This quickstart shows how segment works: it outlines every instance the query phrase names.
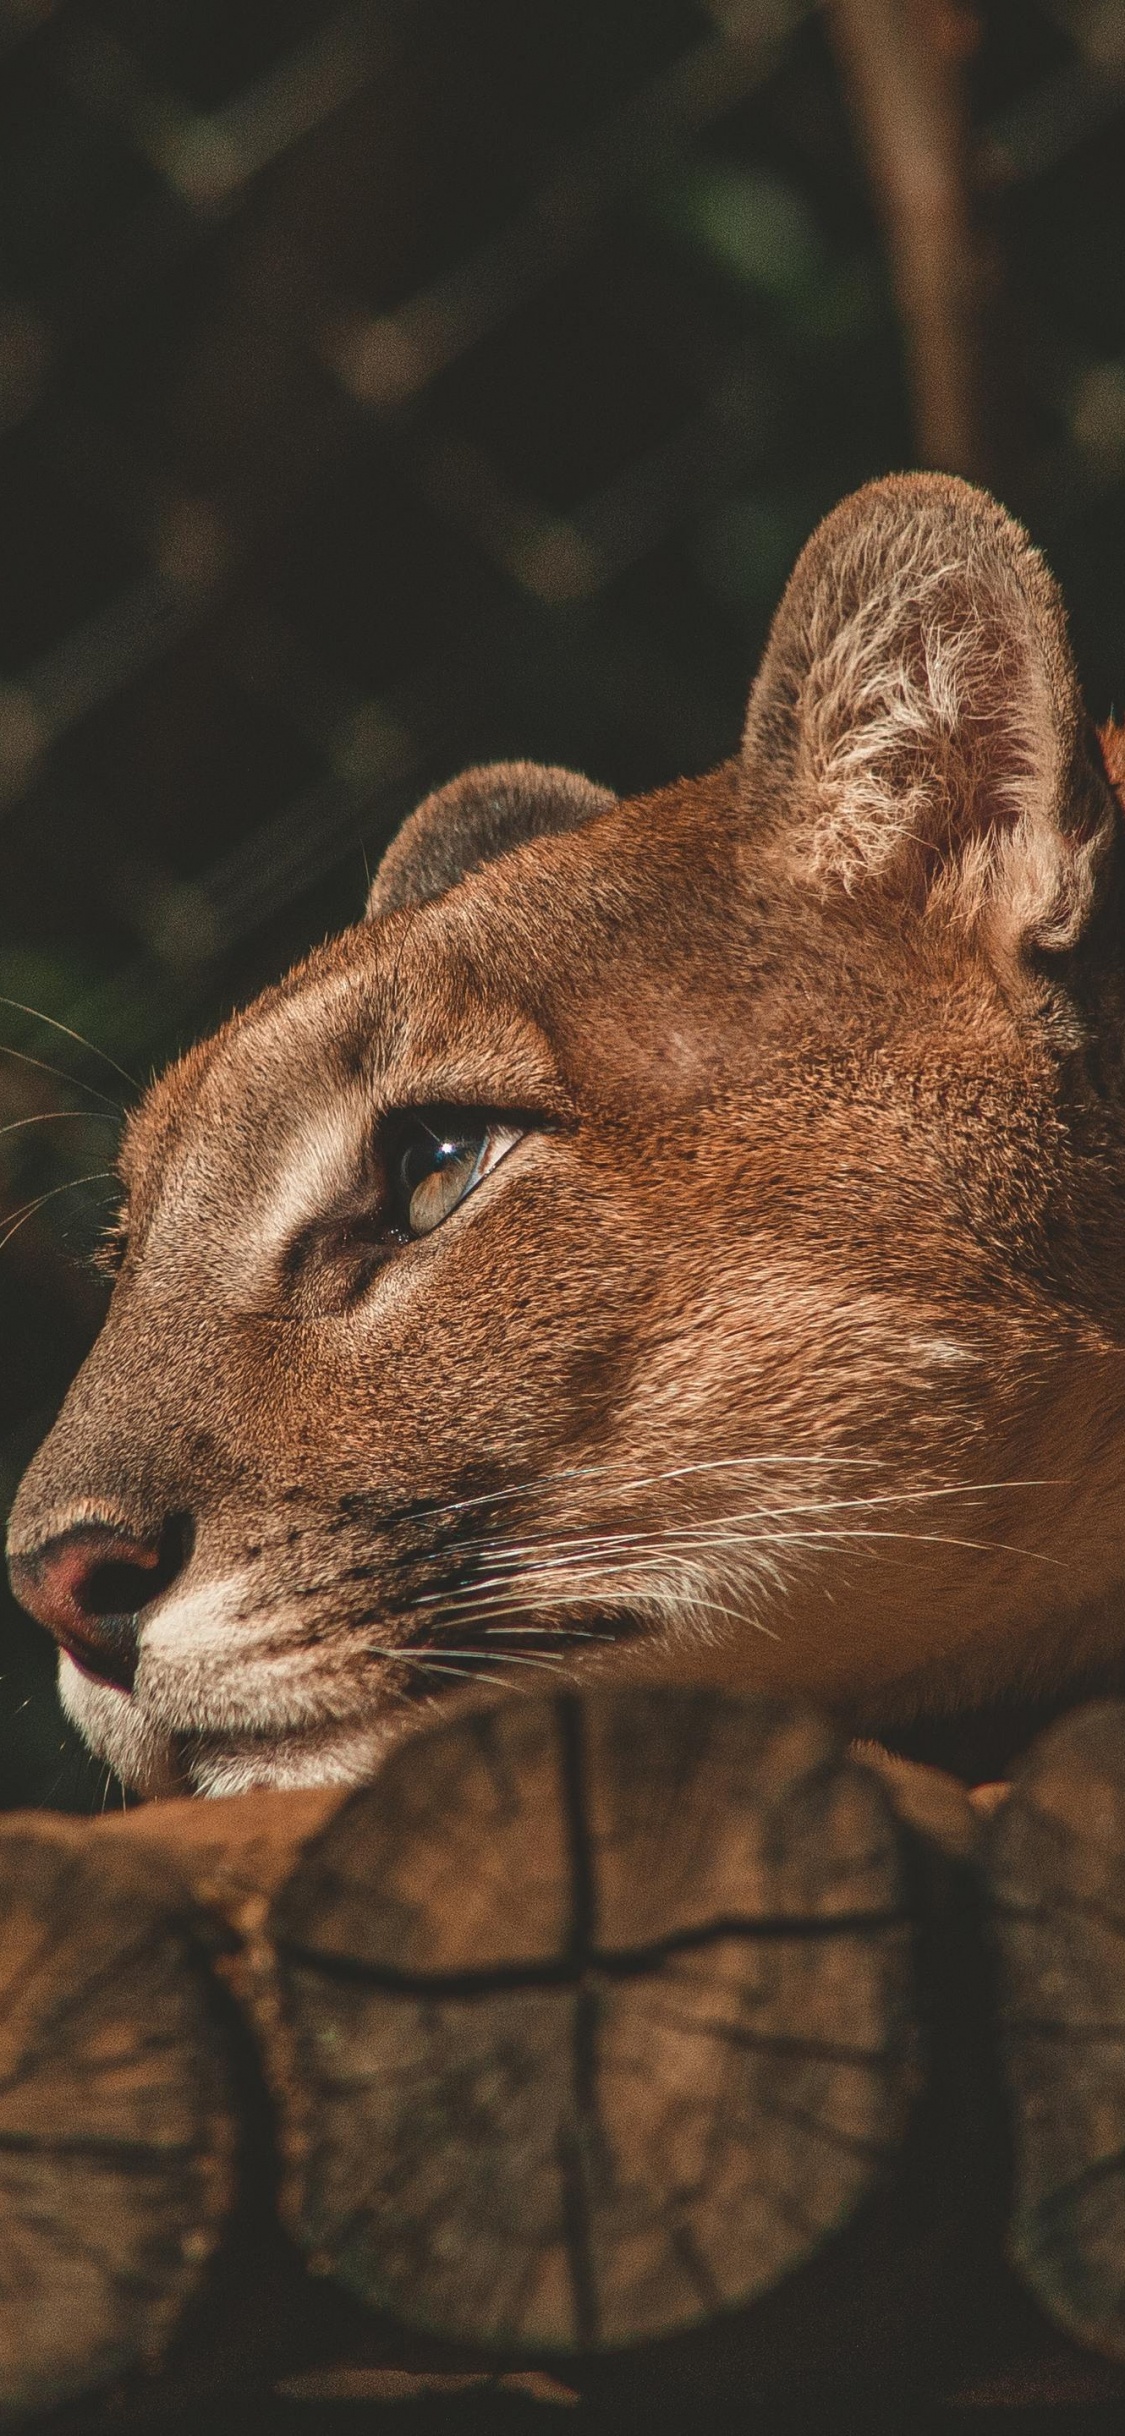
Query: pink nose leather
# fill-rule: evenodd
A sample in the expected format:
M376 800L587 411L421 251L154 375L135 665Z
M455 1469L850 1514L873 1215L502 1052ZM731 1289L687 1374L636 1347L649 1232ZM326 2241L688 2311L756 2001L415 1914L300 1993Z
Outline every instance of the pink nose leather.
M55 1638L70 1657L89 1675L127 1691L133 1685L138 1655L137 1613L164 1583L154 1578L165 1573L160 1544L136 1540L111 1526L82 1525L8 1561L12 1585L16 1598Z

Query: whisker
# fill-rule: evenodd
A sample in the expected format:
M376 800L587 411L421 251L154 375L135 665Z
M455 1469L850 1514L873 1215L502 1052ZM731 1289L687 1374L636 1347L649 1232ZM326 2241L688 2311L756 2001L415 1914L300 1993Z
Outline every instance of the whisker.
M55 1030L99 1058L133 1089L141 1090L142 1086L136 1078L126 1070L103 1048L66 1024L42 1011L0 994L0 1004L23 1013Z
M708 1612L723 1616L743 1627L748 1625L763 1636L780 1643L782 1634L764 1624L760 1619L747 1615L744 1610L731 1608L715 1599L711 1594L697 1591L692 1593L692 1605Z
M67 1074L48 1062L8 1044L0 1043L0 1053L50 1075L56 1080L68 1086L87 1093L99 1100L119 1118L124 1114L121 1104L110 1095L82 1079Z
M521 1665L545 1671L555 1671L559 1665L565 1662L565 1653L560 1651L555 1656L537 1655L515 1651L488 1651L475 1648L463 1649L454 1647L447 1650L443 1644L434 1644L422 1650L415 1648L403 1653L412 1664L444 1664L447 1658L454 1660L460 1659L491 1665Z
M701 1589L689 1593L691 1605L727 1617L741 1626L750 1628L775 1641L781 1638L780 1634L743 1610L725 1606L710 1593ZM572 1586L556 1594L536 1592L535 1597L541 1607L569 1607L573 1601L600 1604L604 1599L604 1582L586 1592ZM617 1637L607 1634L604 1640L611 1646ZM652 1569L658 1571L663 1570L654 1563ZM622 1568L627 1574L630 1569Z
M1068 1486L1063 1480L1031 1479L1014 1479L1002 1482L974 1482L937 1488L874 1493L863 1497L802 1501L779 1507L759 1507L748 1510L747 1515L734 1514L720 1519L734 1523L744 1519L755 1521L778 1518L794 1514L857 1510L876 1507L910 1505L1001 1491ZM707 1524L680 1526L689 1529L705 1529Z
M118 1121L115 1115L96 1110L82 1109L66 1109L57 1111L38 1113L0 1125L0 1137L41 1123L77 1119L88 1124L94 1122L114 1124Z
M407 1644L386 1645L368 1642L364 1644L364 1655L391 1661L408 1668L420 1665L424 1667L462 1659L494 1665L521 1665L551 1669L563 1661L563 1652L557 1658L516 1651L489 1651L438 1644Z
M479 1584L466 1586L466 1596L476 1589L515 1588L541 1571L552 1571L570 1564L590 1567L620 1556L619 1570L660 1567L676 1557L759 1546L816 1545L852 1539L900 1540L912 1544L948 1545L983 1552L1009 1553L1055 1565L1063 1562L1040 1551L1010 1543L972 1539L950 1534L895 1531L867 1526L832 1527L787 1531L735 1531L720 1527L698 1535L661 1534L658 1542L651 1535L623 1534L619 1540L607 1536L602 1541L543 1543L533 1554L534 1542L510 1557L511 1573L481 1577ZM441 1594L432 1594L416 1603L438 1603ZM447 1594L451 1601L462 1594L455 1591Z
M533 1587L531 1594L539 1608L561 1607L568 1610L575 1603L604 1605L607 1574L603 1570L593 1587L586 1591L574 1583L554 1594ZM709 1593L699 1590L691 1593L692 1605L706 1607L775 1640L782 1636L744 1611L724 1607ZM482 1618L512 1605L526 1588L517 1580L510 1588L506 1597L487 1598L461 1612L458 1620L472 1625ZM614 1634L580 1635L567 1627L568 1637L595 1639L608 1646L614 1646L620 1637ZM618 1576L628 1581L647 1568L643 1559L640 1565L623 1566L616 1569ZM667 1568L655 1559L648 1560L647 1569L667 1579ZM607 1577L613 1580L613 1568ZM558 1630L547 1626L544 1631ZM504 1652L505 1661L511 1653Z
M519 1665L551 1671L564 1661L562 1651L556 1657L512 1651L490 1651L435 1643L430 1645L404 1644L393 1649L366 1644L364 1654L393 1659L405 1667L441 1665L459 1660L490 1665Z
M948 1546L983 1553L1010 1553L1031 1561L1036 1561L1063 1568L1063 1561L1041 1551L1009 1543L969 1539L947 1534L923 1534L858 1528L854 1530L788 1535L778 1535L783 1540L787 1537L806 1539L815 1544L834 1539L856 1539L901 1541L910 1544Z
M950 1546L986 1553L1010 1553L1036 1561L1059 1565L1063 1562L1040 1551L1009 1543L971 1539L949 1534L896 1531L859 1526L855 1527L771 1533L724 1534L692 1545L708 1548L736 1548L759 1545L817 1545L852 1539L901 1541L909 1544ZM655 1556L649 1561L657 1563L661 1560Z
M96 1171L91 1174L71 1179L45 1192L13 1214L13 1223L7 1225L0 1237L0 1252L4 1249L18 1230L48 1202L63 1193L97 1181L114 1181L113 1171Z
M630 1474L629 1467L618 1460L541 1472L515 1486L484 1492L428 1509L429 1519L439 1520L473 1510L512 1501L562 1483L611 1478L624 1472L623 1489L631 1491L661 1485L669 1481L711 1471L738 1469L749 1470L801 1465L868 1471L886 1467L884 1459L809 1455L764 1455L706 1459L647 1474Z
M759 1520L793 1514L889 1504L896 1505L1071 1485L1066 1479L1010 1479L945 1485L938 1488L877 1492L861 1497L796 1502L784 1507L758 1507L748 1519ZM621 1483L622 1494L711 1471L750 1470L804 1463L865 1470L885 1467L881 1459L873 1464L857 1459L773 1456L760 1458L730 1457L677 1466L663 1473L631 1476ZM510 1489L480 1495L430 1510L433 1521L520 1498L532 1490L541 1493L555 1483L611 1478L622 1467L610 1464L542 1474L538 1479ZM537 1546L537 1541L512 1542L495 1535L477 1538L468 1545L478 1554ZM705 1535L711 1526L707 1520L675 1526L683 1534ZM720 1520L739 1520L741 1516L727 1516ZM649 1535L637 1533L638 1540Z
M665 1548L706 1546L714 1543L716 1533L730 1531L743 1523L758 1524L792 1517L926 1503L934 1500L983 1494L1002 1489L1057 1487L1068 1485L1060 1480L1016 1480L996 1483L982 1482L939 1489L880 1493L858 1498L800 1501L777 1507L762 1507L671 1526L658 1526L660 1544ZM595 1553L634 1545L642 1548L654 1544L653 1530L579 1535L553 1543L569 1553ZM475 1541L475 1552L514 1564L543 1552L543 1539L515 1541L496 1536ZM965 1543L1002 1547L1005 1543Z
M418 1645L368 1645L368 1654L387 1659L397 1673L412 1666L425 1672L504 1680L495 1668L564 1667L578 1643L612 1647L621 1635L579 1625L574 1618L583 1605L603 1609L612 1598L637 1608L637 1620L714 1615L778 1642L783 1636L753 1611L786 1585L781 1555L803 1556L852 1543L869 1551L942 1547L1059 1566L1063 1561L1041 1549L949 1531L902 1528L864 1516L924 1514L930 1505L1065 1486L1063 1479L1012 1477L796 1498L777 1504L744 1505L714 1516L669 1525L516 1538L494 1531L467 1535L460 1547L479 1562L475 1580L421 1593L410 1601L411 1612L429 1615L432 1632L468 1630L475 1641L470 1649L451 1639ZM801 1463L825 1472L870 1472L885 1463L781 1456L719 1458L670 1466L664 1473L643 1476L617 1463L571 1467L526 1484L429 1509L429 1518L489 1510L558 1481L605 1481L633 1488L710 1473L763 1478ZM741 1601L740 1558L746 1570L746 1605L724 1603L720 1591ZM439 1565L443 1550L420 1551L423 1562ZM491 1638L505 1646L493 1650L480 1646ZM565 1622L534 1621L558 1613Z
M475 1669L453 1665L443 1668L430 1661L419 1661L420 1672L440 1675L444 1674L478 1684L481 1678ZM506 1676L494 1676L489 1680L504 1689L513 1688L510 1679Z
M542 1626L529 1622L511 1625L490 1625L483 1628L490 1633L511 1633L548 1638L554 1635L556 1628ZM618 1637L611 1633L598 1633L587 1628L575 1627L569 1638L612 1643Z

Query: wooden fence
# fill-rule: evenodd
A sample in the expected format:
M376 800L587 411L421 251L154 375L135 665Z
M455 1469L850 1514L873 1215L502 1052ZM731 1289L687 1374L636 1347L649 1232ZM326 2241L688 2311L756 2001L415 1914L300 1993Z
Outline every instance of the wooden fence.
M239 2394L452 2398L495 2387L547 2408L569 2400L675 2418L743 2402L776 2408L919 2393L1011 2409L1125 2401L1125 1706L1080 1710L1043 1738L994 1815L936 1772L851 1755L819 1716L711 1693L613 1690L466 1710L400 1748L359 1792L257 1794L214 1804L159 1804L98 1824L20 1813L0 1824L0 2417L82 2429L147 2426L161 2411Z

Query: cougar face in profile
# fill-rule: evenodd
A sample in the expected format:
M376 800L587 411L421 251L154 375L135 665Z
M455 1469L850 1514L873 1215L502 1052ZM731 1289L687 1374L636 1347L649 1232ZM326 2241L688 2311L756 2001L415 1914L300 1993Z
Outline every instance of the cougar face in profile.
M363 923L325 946L158 1082L127 1127L117 1281L104 1330L20 1491L9 1534L16 1591L59 1638L65 1707L129 1784L149 1790L356 1779L452 1685L617 1674L806 1692L844 1707L865 1732L1109 1674L1125 1647L1125 936L1116 743L1087 729L1055 587L1023 533L988 497L939 476L883 480L846 501L811 539L778 612L736 760L708 777L624 803L572 774L520 764L471 773L421 805L386 855Z

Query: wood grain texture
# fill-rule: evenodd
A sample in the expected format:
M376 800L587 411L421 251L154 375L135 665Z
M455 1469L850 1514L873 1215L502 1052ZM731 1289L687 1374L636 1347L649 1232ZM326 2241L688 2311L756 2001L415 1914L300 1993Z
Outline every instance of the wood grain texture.
M110 1813L90 1822L87 1832L100 1844L113 1842L139 1854L152 1852L190 1886L198 1901L233 1927L254 1919L291 1872L302 1846L324 1827L345 1796L339 1786L313 1789L264 1791L207 1800L180 1798L150 1802L123 1813Z
M581 2402L583 2424L698 2427L768 2414L762 2425L929 2425L942 2392L954 2417L986 2410L1014 2429L1121 2403L1125 2366L1075 2347L1003 2258L1008 2179L989 1970L979 1932L981 1816L959 1785L873 1749L842 1757L832 1731L802 1716L705 1695L621 1693L570 1703L511 1701L500 1720L467 1710L400 1757L388 1798L326 1791L154 1805L105 1824L12 1818L0 1840L0 2123L36 2139L0 2145L0 2419L73 2395L48 2423L59 2436L155 2436L169 2426L270 2425L288 2412L403 2405L444 2429ZM1093 1767L1086 1746L1031 1763L1036 1815L1078 1839L1088 1895L1113 1852L1121 1756L1112 1712ZM186 2104L174 2048L186 1955L208 2043L218 2029L219 2134L197 2167L165 2133ZM245 2040L226 2058L232 2011L206 1988L206 1965L225 1974L256 2031L290 2144L290 2214L317 2203L315 2276L276 2222L269 2112ZM541 2252L555 2245L563 2341L496 2334L496 2265L517 2286L521 2241L527 2290L552 2293ZM1040 1980L1057 1987L1056 1895L1036 1844L1015 1853L1026 1884L998 1918L1027 1964L1027 1894L1043 1932ZM76 2180L66 2130L90 2125L64 2087L77 2065L82 2099L101 2093L96 2181ZM156 2097L157 2129L122 2153L119 2119L140 2088ZM309 1937L273 1947L295 1869ZM231 2086L239 2115L239 2197L229 2213ZM469 2335L438 2321L480 2248L461 2300ZM171 2010L151 1966L159 1949L176 1984ZM912 2018L918 2022L926 2083L916 2104ZM398 2176L379 2174L371 2123ZM389 2059L388 2090L379 2095L376 2039ZM200 1955L197 1905L218 1950Z
M513 2352L589 2352L661 2336L746 2304L819 2250L860 2208L895 2156L919 2078L911 2027L911 1959L891 1809L875 1777L846 1758L833 1727L813 1717L717 1694L636 1690L515 1703L462 1717L402 1748L308 1850L274 1908L272 1928L289 2037L289 2219L301 2244L360 2296L409 2323Z
M21 1816L0 1824L0 2417L48 2408L160 2353L202 2281L232 2202L236 2116L223 2027L184 1885L152 1857L98 1842L90 1831L62 1821Z
M1011 2104L1016 2180L1009 2239L1011 2258L1045 2309L1080 2342L1125 2361L1125 1705L1107 1702L1072 1712L1035 1743L990 1831L988 1857L999 1968L1000 2035Z

